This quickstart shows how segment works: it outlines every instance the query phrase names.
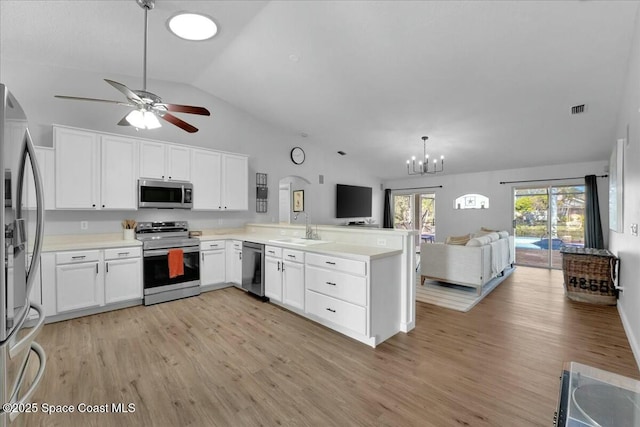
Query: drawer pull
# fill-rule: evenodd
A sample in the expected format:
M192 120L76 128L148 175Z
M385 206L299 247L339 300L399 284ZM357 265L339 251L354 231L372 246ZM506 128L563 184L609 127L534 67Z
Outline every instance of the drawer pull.
M72 259L75 260L85 259L87 257L84 255L80 256L72 256Z
M296 258L296 255L288 254L288 257L292 258Z
M272 254L275 255L275 251L270 250L266 252L270 253L268 254Z
M331 282L327 281L326 284L333 286L336 286L336 283Z
M129 255L129 252L120 252L119 251L118 256L124 256Z
M334 313L337 311L335 309L327 308L326 309L326 310L331 312Z
M326 261L326 264L330 265L334 265L337 263L330 261Z

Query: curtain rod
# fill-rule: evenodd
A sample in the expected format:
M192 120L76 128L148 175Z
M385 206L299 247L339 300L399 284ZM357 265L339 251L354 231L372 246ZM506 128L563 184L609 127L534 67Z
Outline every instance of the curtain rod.
M562 178L542 179L532 180L510 181L501 181L500 184L522 183L535 182L539 182L558 181L576 179L584 179L584 175L580 177L572 177ZM599 178L605 178L609 176L606 173L605 175L601 175L595 176Z
M432 186L422 187L404 188L390 188L388 189L394 191L397 190L417 190L426 189L439 188L443 188L442 184L438 186Z

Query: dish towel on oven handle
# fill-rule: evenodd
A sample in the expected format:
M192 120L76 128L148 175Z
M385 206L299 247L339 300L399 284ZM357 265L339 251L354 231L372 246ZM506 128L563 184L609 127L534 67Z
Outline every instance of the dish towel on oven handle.
M169 278L174 278L178 276L184 275L184 253L182 249L168 249L168 258Z

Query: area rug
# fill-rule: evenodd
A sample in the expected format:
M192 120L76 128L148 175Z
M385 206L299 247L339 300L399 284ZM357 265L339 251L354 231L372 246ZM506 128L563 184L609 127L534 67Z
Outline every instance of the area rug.
M420 283L420 274L417 275L416 294L416 300L427 303L458 311L467 312L477 304L508 277L512 274L516 267L506 269L504 275L496 277L482 287L482 295L477 295L476 288L467 287L426 279L423 286Z

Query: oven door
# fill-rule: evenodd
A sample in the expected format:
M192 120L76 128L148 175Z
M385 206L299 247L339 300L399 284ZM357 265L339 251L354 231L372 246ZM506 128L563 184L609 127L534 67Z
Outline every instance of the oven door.
M199 246L181 248L184 253L183 260L184 274L173 278L169 277L168 249L161 249L145 250L143 256L143 272L144 294L146 295L188 287L200 285Z

